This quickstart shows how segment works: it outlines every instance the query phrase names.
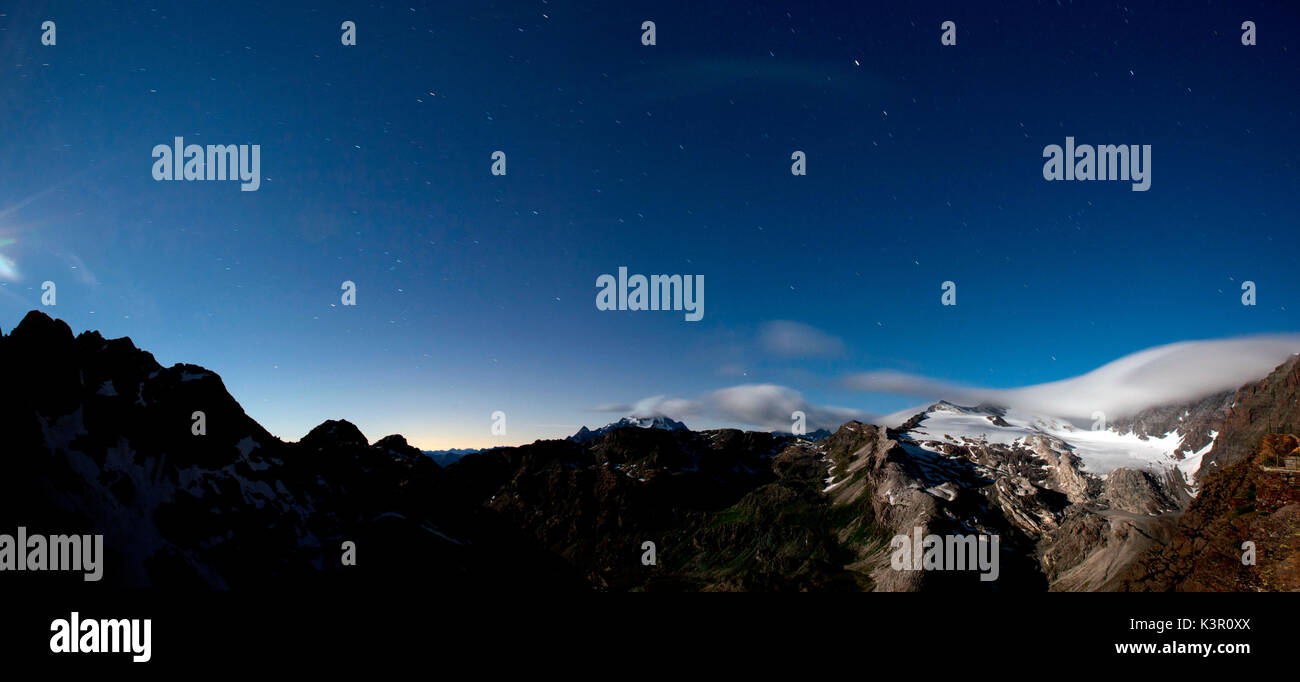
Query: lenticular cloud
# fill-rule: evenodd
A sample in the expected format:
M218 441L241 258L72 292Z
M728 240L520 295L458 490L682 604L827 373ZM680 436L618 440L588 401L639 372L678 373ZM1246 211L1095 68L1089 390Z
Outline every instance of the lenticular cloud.
M988 389L963 385L892 371L867 372L848 377L845 384L858 390L918 396L931 400L943 399L963 404L990 403L1073 419L1089 419L1094 412L1100 411L1113 418L1127 416L1146 408L1195 400L1219 392L1236 389L1246 383L1260 379L1300 350L1300 334L1285 334L1175 343L1145 350L1120 358L1086 374L1058 381L1012 389Z

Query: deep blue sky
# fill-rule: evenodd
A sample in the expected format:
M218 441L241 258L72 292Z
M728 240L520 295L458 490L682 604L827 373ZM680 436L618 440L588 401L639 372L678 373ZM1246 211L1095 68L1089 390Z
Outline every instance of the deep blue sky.
M7 331L40 302L42 280L59 285L55 314L74 328L130 337L166 365L187 361L216 370L248 412L280 437L295 439L326 418L348 418L373 439L397 431L426 448L525 442L617 418L592 408L661 394L689 398L737 384L774 383L799 391L812 403L889 413L917 399L850 391L840 381L854 371L893 369L988 387L1012 387L1075 376L1130 352L1169 342L1298 329L1297 269L1300 25L1294 3L1020 3L1004 10L973 3L481 3L406 2L300 9L289 3L159 3L162 7L20 2L0 8L0 253L14 271L0 278L0 327ZM1120 182L1049 183L1042 179L1042 149L1069 136L1084 144L1152 144L1152 189L1136 193ZM680 312L601 312L595 308L595 278L622 265L634 273L702 274L706 280L704 320L685 323ZM154 182L151 149L177 136L196 144L261 144L262 186L247 193L231 182ZM797 321L843 341L841 351L803 357L771 353L759 340L765 323ZM358 306L337 306L344 279L358 283ZM1240 306L1240 281L1257 282L1259 305ZM506 411L508 436L491 437L489 413ZM938 305L944 280L958 283L958 306ZM939 25L955 20L959 44L941 48ZM1242 47L1240 23L1256 21L1259 45ZM508 176L490 175L490 153L508 154ZM790 175L790 153L808 154L808 176ZM358 45L339 44L343 20L357 22ZM57 24L57 46L40 45L40 23ZM640 24L656 21L658 45L642 46Z

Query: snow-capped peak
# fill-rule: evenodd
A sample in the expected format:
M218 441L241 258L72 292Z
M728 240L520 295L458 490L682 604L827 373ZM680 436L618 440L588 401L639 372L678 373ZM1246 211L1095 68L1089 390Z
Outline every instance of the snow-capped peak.
M664 416L642 417L628 416L594 430L584 426L567 440L578 442L585 442L616 429L627 427L651 428L669 431L685 431L690 429L683 423Z
M1175 430L1160 437L1142 437L1133 433L1119 433L1112 428L1080 428L1067 420L1017 409L1006 409L990 406L967 407L941 401L924 410L918 421L903 433L923 449L938 451L941 445L999 445L1030 448L1031 439L1043 438L1057 448L1070 451L1080 459L1084 470L1102 478L1119 467L1161 472L1177 467L1185 471L1193 465L1184 462L1180 449L1184 436Z

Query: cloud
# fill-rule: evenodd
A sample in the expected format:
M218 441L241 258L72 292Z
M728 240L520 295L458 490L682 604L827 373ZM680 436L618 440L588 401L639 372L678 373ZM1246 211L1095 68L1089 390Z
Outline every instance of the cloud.
M849 408L812 405L795 389L773 384L744 384L717 390L693 400L660 396L649 397L635 403L627 413L631 416L642 417L664 416L686 422L703 418L768 430L789 431L792 426L792 413L797 411L805 412L807 429L827 428L833 430L845 422L853 419L868 421L874 419L873 415Z
M780 355L791 356L810 356L825 357L837 355L844 351L844 342L839 338L802 323L784 320L779 320L766 323L761 330L759 340L762 347L769 352Z
M699 416L700 412L700 406L697 402L678 398L670 398L660 395L643 399L634 404L627 415L635 417L645 417L683 415Z
M786 387L770 384L751 384L736 386L715 391L707 396L707 404L727 419L772 430L790 430L793 411L803 411L806 415L806 422L809 429L825 428L833 430L845 422L854 419L869 421L874 417L861 411L849 408L814 405L805 400L799 392Z
M1215 393L1235 389L1263 377L1300 349L1300 334L1285 334L1175 343L1151 348L1120 358L1086 374L1058 381L1010 389L990 389L954 383L893 371L866 372L847 377L844 382L850 388L865 391L910 395L932 400L942 399L961 404L991 403L1071 419L1091 419L1092 412L1101 411L1111 418L1128 416L1143 409L1199 399Z

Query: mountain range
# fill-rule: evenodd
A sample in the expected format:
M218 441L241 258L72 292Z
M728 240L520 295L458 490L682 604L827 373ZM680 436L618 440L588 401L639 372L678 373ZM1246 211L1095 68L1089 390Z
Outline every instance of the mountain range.
M0 425L7 439L4 477L0 475L0 524L39 532L103 534L107 557L103 581L121 587L264 589L378 585L406 579L436 590L828 590L832 591L1294 589L1298 582L1297 513L1287 482L1262 467L1291 451L1287 434L1300 433L1300 357L1294 356L1266 377L1229 392L1156 407L1094 429L1014 408L936 402L895 428L849 421L822 439L731 429L692 430L668 418L627 419L568 437L438 459L392 434L372 442L347 420L327 420L296 442L280 441L247 415L214 372L188 364L165 368L127 339L105 339L34 311L0 341L0 368L8 379L0 398ZM928 534L998 534L1001 573L991 584L972 573L892 570L889 539L919 529ZM1236 548L1247 537L1258 544L1259 570L1242 572ZM27 584L72 587L66 576L22 572L11 577ZM345 542L355 546L355 566L341 562ZM649 542L656 560L645 562Z
M433 459L440 467L447 467L469 454L476 454L485 450L482 449L465 448L467 449L451 449L432 451L426 450L421 452L425 455Z
M581 443L587 442L618 428L651 428L669 431L677 431L690 430L685 424L662 415L639 417L628 416L593 430L584 426L566 440ZM806 440L819 441L829 437L832 433L825 429L819 429L797 436ZM796 437L796 434L789 432L773 431L774 436Z
M685 431L689 430L684 423L663 416L641 417L633 417L629 416L594 430L582 425L579 431L567 438L568 441L580 443L588 442L615 429L632 427L637 428L657 429L667 431Z

